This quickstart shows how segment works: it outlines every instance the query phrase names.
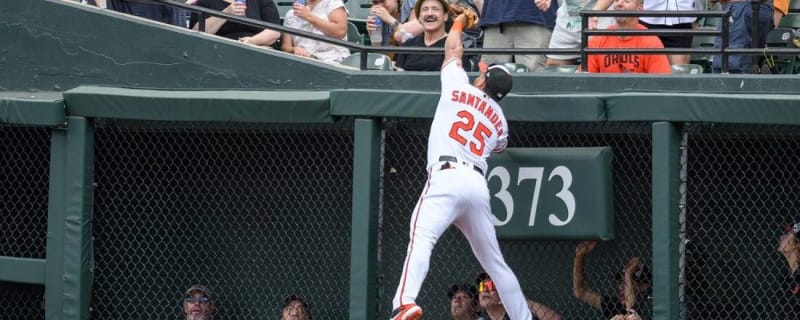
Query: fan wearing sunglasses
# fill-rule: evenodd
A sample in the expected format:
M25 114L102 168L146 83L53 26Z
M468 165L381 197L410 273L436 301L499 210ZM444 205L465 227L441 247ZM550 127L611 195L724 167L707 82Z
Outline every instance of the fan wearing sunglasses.
M503 320L510 319L492 280L486 272L481 272L477 277L476 282L480 307L482 308L481 315L478 319L493 320ZM528 299L527 303L534 320L561 320L561 316L556 312L547 306L539 302Z

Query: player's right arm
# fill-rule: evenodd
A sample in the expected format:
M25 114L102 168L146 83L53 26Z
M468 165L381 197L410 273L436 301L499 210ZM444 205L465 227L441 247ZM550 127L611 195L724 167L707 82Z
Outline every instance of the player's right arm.
M573 270L573 292L576 298L591 305L597 309L601 309L601 296L587 285L584 276L584 270L585 256L594 249L596 242L592 241L583 241L577 246L575 256Z

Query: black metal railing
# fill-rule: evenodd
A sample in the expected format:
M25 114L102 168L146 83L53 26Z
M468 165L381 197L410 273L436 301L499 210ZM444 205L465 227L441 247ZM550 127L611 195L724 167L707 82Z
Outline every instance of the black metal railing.
M464 48L464 54L508 54L512 55L523 54L581 54L582 70L586 70L586 62L589 54L603 53L672 54L715 54L721 56L721 73L728 73L728 57L733 54L755 56L765 54L800 54L800 48L758 48L757 38L753 37L753 48L728 48L730 26L729 11L627 11L618 10L605 11L585 10L580 12L582 19L582 43L578 49L532 48ZM312 33L259 20L230 14L173 0L151 0L167 5L188 10L200 15L198 26L199 31L205 31L205 19L210 16L222 18L246 25L274 30L308 38L344 47L361 54L360 69L366 71L369 53L383 52L429 54L441 54L444 48L379 46L361 44ZM721 39L721 48L632 48L628 49L586 48L589 35L674 35L718 35ZM686 30L652 29L644 30L588 29L588 18L592 16L603 17L709 17L720 17L722 26L719 30L699 29ZM754 4L753 18L758 16L758 5ZM751 2L760 4L759 0L751 0ZM754 26L753 33L757 33L757 26ZM752 23L757 25L757 17Z

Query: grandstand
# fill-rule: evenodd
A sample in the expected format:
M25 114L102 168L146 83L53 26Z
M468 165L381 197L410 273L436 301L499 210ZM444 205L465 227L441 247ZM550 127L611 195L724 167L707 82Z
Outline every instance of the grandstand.
M409 217L425 177L425 139L439 91L439 74L345 68L225 40L202 33L61 0L0 1L0 226L0 319L179 319L181 293L193 283L205 283L215 291L219 319L254 319L278 316L282 296L301 291L310 301L315 319L387 319L407 242ZM591 74L568 72L515 72L513 93L502 102L510 124L510 148L563 148L610 147L612 154L612 221L609 235L543 234L534 228L528 237L503 237L500 246L528 296L549 305L567 319L598 319L599 314L573 297L571 275L575 246L580 238L603 240L587 262L587 279L602 293L613 293L617 285L612 276L630 256L641 256L652 268L652 306L645 319L780 319L790 317L785 261L776 252L782 225L800 220L800 94L797 74L743 75L687 72L669 75ZM445 319L448 311L446 292L452 283L472 281L480 269L458 231L450 230L440 240L418 303L425 308L426 319ZM549 214L564 217L563 207L538 214L536 225L547 225ZM597 207L577 205L574 219L596 215ZM543 181L542 197L559 191L554 179ZM783 52L776 62L796 63L797 57ZM575 175L573 184L594 185ZM531 197L514 201L530 205Z

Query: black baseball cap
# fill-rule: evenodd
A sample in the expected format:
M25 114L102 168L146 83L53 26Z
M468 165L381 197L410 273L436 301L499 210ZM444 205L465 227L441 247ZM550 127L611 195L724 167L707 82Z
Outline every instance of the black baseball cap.
M507 68L498 64L489 66L486 75L486 85L485 90L488 95L497 102L501 100L510 92L513 86L513 82L511 74Z

